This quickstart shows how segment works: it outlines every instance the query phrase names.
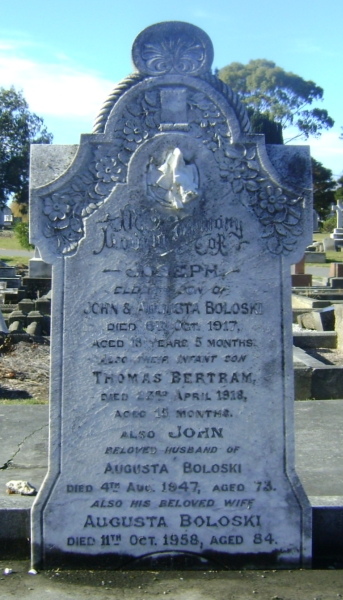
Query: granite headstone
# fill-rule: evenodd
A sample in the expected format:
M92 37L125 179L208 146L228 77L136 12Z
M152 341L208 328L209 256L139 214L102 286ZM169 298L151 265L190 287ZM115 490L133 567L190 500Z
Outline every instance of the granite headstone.
M197 27L179 22L155 24L139 34L133 45L133 60L137 71L116 87L101 111L92 134L81 136L80 147L33 146L31 156L31 240L39 249L42 259L53 266L52 339L49 471L32 510L32 553L34 566L99 567L187 566L197 568L205 565L282 567L308 565L311 557L311 510L294 468L292 337L290 265L300 260L312 236L310 157L308 147L265 146L263 135L251 134L247 113L236 94L210 72L213 54L210 38Z

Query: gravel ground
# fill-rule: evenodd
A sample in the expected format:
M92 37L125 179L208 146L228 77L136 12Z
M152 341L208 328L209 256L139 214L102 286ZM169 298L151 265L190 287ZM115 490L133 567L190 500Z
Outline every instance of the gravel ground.
M36 401L39 403L47 402L49 393L49 370L50 348L48 342L44 344L34 342L29 343L22 341L15 344L12 344L8 336L4 342L0 343L0 400L23 400Z
M2 561L0 565L0 591L1 599L24 598L66 600L87 598L109 600L145 600L167 598L172 600L336 600L343 597L343 571L327 570L310 570L286 571L282 570L258 571L245 570L239 571L172 571L69 571L53 570L43 571L35 575L28 575L29 563L16 561L10 563ZM12 575L3 576L3 572L5 567L14 569Z

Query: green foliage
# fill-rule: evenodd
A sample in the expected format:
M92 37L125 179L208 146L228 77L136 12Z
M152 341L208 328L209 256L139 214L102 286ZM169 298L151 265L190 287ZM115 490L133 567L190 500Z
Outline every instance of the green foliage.
M325 232L332 233L333 231L336 227L337 223L337 218L335 214L324 221L322 227L322 231Z
M319 162L312 158L312 171L313 181L314 203L314 207L318 214L321 220L325 220L328 216L331 210L331 205L335 203L335 191L336 183L333 179L331 170L325 167Z
M337 181L337 187L335 191L335 199L338 200L343 200L343 174Z
M21 247L27 250L31 250L35 247L29 243L29 226L27 222L19 222L15 225L14 230L15 234L19 243Z
M323 99L323 89L311 81L307 81L294 73L285 71L273 62L265 59L255 59L245 65L237 62L232 63L218 71L218 76L240 95L242 102L254 112L264 116L269 120L280 124L282 130L290 126L295 126L299 132L297 137L302 136L306 139L311 135L316 137L320 136L323 130L331 128L335 123L326 110L310 106L315 102Z
M276 122L271 119L266 115L254 110L250 107L248 107L248 112L251 124L252 130L255 133L263 133L265 136L265 144L283 144L283 137L282 128L281 124Z
M30 144L37 143L52 143L52 134L48 133L42 119L30 111L21 91L16 91L13 86L9 89L0 88L0 206L5 204L8 199L12 197L17 203L28 205L28 189Z

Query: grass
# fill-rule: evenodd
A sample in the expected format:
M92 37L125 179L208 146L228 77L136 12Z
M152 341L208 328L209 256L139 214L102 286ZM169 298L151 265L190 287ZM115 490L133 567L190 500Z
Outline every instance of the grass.
M20 400L18 399L12 400L14 399L6 399L6 398L0 400L0 405L46 405L48 404L48 400L44 399L36 399L32 398Z
M326 251L326 262L327 264L333 262L343 262L343 252L328 251L327 253ZM317 242L322 242L324 238L330 237L330 233L326 232L324 233L314 233L313 236L313 240ZM307 263L308 265L315 266L323 266L323 263Z
M15 266L18 264L23 264L27 266L30 259L30 257L28 256L0 256L0 260L4 262L10 266Z
M343 262L343 252L339 252L330 251L326 252L326 261L327 263L336 262Z
M5 234L7 235L2 235L0 231L0 248L8 250L23 250L17 238L14 233L15 232L11 232L10 231L11 235Z

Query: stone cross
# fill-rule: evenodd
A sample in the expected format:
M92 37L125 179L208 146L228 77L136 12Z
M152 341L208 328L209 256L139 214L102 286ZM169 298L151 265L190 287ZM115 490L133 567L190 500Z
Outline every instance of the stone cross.
M343 226L343 201L342 199L338 199L336 205L332 205L333 212L334 211L335 211L337 215L337 229L341 229Z
M211 72L213 49L207 34L195 26L179 22L155 24L137 35L132 52L136 72L114 88L98 117L92 134L82 135L79 146L31 146L31 241L38 247L44 261L53 265L52 337L49 470L32 510L32 560L34 566L133 567L277 567L309 565L311 554L311 508L294 468L292 336L290 265L300 260L312 238L311 170L308 147L265 146L264 136L251 133L247 112L236 94Z

